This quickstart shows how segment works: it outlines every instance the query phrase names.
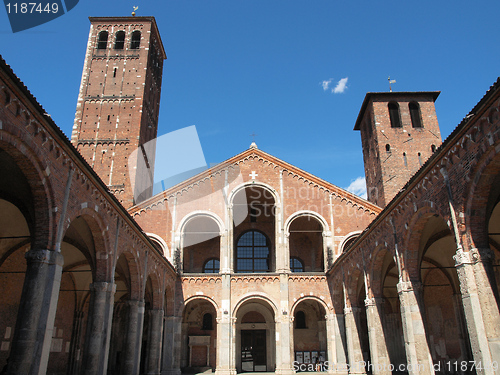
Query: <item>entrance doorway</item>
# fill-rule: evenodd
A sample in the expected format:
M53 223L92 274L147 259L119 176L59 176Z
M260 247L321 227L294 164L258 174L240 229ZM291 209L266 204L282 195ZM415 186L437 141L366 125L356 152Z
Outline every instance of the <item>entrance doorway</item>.
M243 372L263 372L267 371L266 344L266 330L241 330L241 364Z

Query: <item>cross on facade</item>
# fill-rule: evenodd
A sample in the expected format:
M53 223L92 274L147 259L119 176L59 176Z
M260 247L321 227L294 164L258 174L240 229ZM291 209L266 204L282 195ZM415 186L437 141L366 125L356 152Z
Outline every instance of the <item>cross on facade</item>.
M258 174L254 171L253 170L251 174L248 175L253 178L251 179L254 180L256 179L254 178L258 176Z
M252 135L252 141L255 142L255 137L258 135L254 133L250 134L251 137Z

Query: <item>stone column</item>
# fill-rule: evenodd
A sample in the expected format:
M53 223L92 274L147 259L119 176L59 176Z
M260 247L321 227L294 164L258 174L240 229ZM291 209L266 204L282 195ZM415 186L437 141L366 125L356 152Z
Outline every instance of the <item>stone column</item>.
M164 318L163 352L161 375L181 375L180 364L180 352L181 330L181 317L169 316Z
M435 374L432 359L426 338L425 328L419 302L421 298L422 286L420 282L406 282L400 281L397 286L400 301L402 322L408 370L409 375L416 375L424 373L429 374Z
M164 312L162 308L158 310L151 310L148 312L150 315L150 323L147 358L146 371L147 374L156 375L160 374L160 368L161 352L162 344L163 322L163 318Z
M26 253L27 266L14 334L10 356L8 374L44 374L46 371L52 338L53 328L58 301L63 262L63 256L58 252L41 249L33 249Z
M371 369L374 375L390 375L393 373L390 369L391 362L389 356L387 348L381 315L384 301L383 298L367 298L365 301L370 349L371 361L369 369Z
M347 374L348 372L346 352L345 329L345 320L343 314L326 314L327 334L327 349L328 373L343 374Z
M366 370L359 334L358 327L355 321L359 321L359 316L361 309L358 307L346 307L344 310L348 353L349 365L349 374L366 374Z
M124 375L137 375L139 372L140 366L143 323L144 319L144 301L131 300L127 302L129 312L126 339L125 337L126 343L124 350L124 364L122 367Z
M493 255L490 249L473 249L468 252L464 252L459 249L454 257L460 284L460 289L462 296L462 302L473 354L473 358L476 364L481 363L481 369L477 368L477 374L486 375L494 374L492 366L492 361L499 362L500 354L500 316L498 306L493 292L488 274L490 270Z
M86 339L82 363L82 369L84 374L105 374L107 370L111 331L114 302L114 295L116 288L115 284L110 282L94 282L90 287L90 294L89 316L87 326Z

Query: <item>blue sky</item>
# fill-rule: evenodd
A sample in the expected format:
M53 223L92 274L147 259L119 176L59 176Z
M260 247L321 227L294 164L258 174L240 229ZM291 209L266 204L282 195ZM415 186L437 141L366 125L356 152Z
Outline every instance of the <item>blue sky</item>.
M192 125L196 126L206 161L211 164L220 162L248 148L255 132L259 148L343 188L364 174L359 132L352 130L366 92L388 91L388 76L396 80L393 91L442 91L435 105L444 140L484 94L500 73L500 4L499 0L477 1L425 1L255 0L179 0L155 1L133 0L80 0L79 4L64 16L36 28L13 34L9 26L5 8L0 9L0 53L68 137L73 123L90 23L88 16L128 16L134 5L139 6L137 15L156 17L168 58L165 62L159 124L159 135Z

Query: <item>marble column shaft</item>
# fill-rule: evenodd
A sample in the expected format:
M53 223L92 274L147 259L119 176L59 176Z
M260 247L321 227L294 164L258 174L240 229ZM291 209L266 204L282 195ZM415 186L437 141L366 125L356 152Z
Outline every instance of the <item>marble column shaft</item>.
M348 349L349 367L349 374L366 374L365 364L358 329L357 321L359 322L360 307L347 307L344 309L346 332L346 336Z

